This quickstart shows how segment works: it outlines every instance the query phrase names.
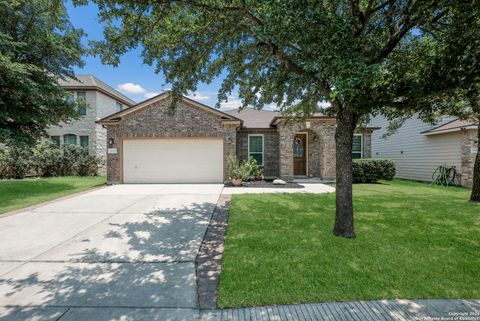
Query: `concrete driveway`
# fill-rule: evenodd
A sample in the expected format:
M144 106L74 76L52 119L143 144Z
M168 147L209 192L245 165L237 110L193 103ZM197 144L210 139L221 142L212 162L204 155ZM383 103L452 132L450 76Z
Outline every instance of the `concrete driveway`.
M194 261L216 203L222 190L223 185L118 185L94 191L0 219L0 320L59 320L63 321L84 320L108 321L121 320L163 321L170 320L195 320L197 316L197 297Z

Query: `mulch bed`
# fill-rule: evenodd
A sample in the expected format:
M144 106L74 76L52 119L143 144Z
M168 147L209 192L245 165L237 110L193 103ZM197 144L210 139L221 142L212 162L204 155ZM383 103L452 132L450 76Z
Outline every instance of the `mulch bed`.
M297 183L291 182L286 183L288 184L282 185L275 185L271 182L265 181L252 181L248 182L243 182L242 186L237 186L239 187L243 187L262 188L303 188L305 187ZM237 187L232 185L231 182L227 182L223 185L225 185L225 187Z
M230 208L231 195L221 195L218 201L209 223L208 227L195 261L197 280L197 289L199 309L212 309L216 308L216 303L218 291L220 271L221 271L221 261L224 249L224 242L227 225L229 206Z

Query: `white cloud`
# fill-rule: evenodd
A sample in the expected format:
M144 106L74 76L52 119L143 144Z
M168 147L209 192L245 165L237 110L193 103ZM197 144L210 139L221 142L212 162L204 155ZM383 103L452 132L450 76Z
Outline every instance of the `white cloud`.
M117 89L123 92L133 94L141 94L146 92L146 90L138 84L134 84L129 82L127 83L119 84L117 87Z
M146 92L144 95L144 97L148 99L158 95L160 93L154 92Z
M321 101L323 102L320 102L316 105L321 108L326 108L331 107L331 106L330 102L326 101Z
M238 97L230 95L230 96L226 97L228 98L228 101L224 102L221 103L221 109L228 109L239 108L242 104L242 102Z
M210 96L207 95L200 92L193 92L186 96L189 98L193 100L199 100L197 101L206 100L210 99Z

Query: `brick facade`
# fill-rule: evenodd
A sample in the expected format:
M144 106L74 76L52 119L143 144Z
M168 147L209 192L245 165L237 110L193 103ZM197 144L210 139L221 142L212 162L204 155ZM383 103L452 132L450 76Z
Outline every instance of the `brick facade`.
M331 119L315 119L303 123L287 122L282 122L277 125L277 129L279 134L279 149L280 177L285 180L289 181L293 180L293 144L295 135L299 132L305 132L309 133L308 146L308 176L319 177L326 180L335 179L335 120ZM316 141L313 140L316 136Z
M279 147L278 134L275 128L270 129L242 129L237 132L237 155L240 160L248 160L248 134L262 134L264 138L264 175L270 177L279 177Z
M174 111L170 110L171 98L166 98L124 116L118 124L107 125L107 141L113 138L113 144L107 147L117 149L117 154L107 154L107 175L108 183L113 184L122 183L122 168L121 159L123 143L123 139L129 138L182 137L223 137L224 147L224 177L228 179L228 169L227 160L228 154L236 154L236 135L237 125L225 124L221 116L215 114L183 101L179 101Z
M235 154L242 160L248 159L248 134L262 134L264 138L264 175L270 177L279 177L288 181L293 180L293 147L295 135L300 132L307 133L307 176L330 180L335 179L336 154L335 149L335 132L336 128L335 119L331 118L315 118L302 123L283 120L276 122L276 127L255 129L249 128L240 128L240 122L230 116L210 111L200 105L188 100L180 100L174 111L170 110L171 99L168 95L144 105L135 108L109 120L110 117L101 122L107 129L106 141L114 141L108 148L117 148L117 153L107 154L107 177L110 184L122 183L122 151L124 139L139 138L155 138L170 137L174 138L199 137L223 137L224 166L223 171L224 178L228 180L228 155ZM364 138L364 157L371 157L371 131L362 131Z

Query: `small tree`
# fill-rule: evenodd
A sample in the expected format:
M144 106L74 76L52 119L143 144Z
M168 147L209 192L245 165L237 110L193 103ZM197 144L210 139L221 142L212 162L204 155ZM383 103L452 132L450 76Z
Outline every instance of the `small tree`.
M116 65L123 53L139 45L143 48L142 54L145 63L152 64L165 75L166 81L173 84L173 93L179 95L195 89L199 82L209 82L222 75L223 81L217 97L219 102L227 100L228 95L237 87L244 106L250 105L259 108L269 103L276 103L282 111L292 112L304 119L317 111L319 102L326 100L330 102L337 121L336 138L336 216L333 235L355 238L352 197L352 147L354 130L364 116L398 99L399 84L406 84L401 79L410 77L415 66L406 66L402 70L390 68L391 64L404 57L398 53L412 55L425 46L423 28L446 28L450 2L405 0L398 1L382 0L312 0L308 1L288 0L281 1L217 0L180 0L134 1L92 0L99 5L101 18L106 22L105 41L95 43L96 53L100 54L104 62Z

